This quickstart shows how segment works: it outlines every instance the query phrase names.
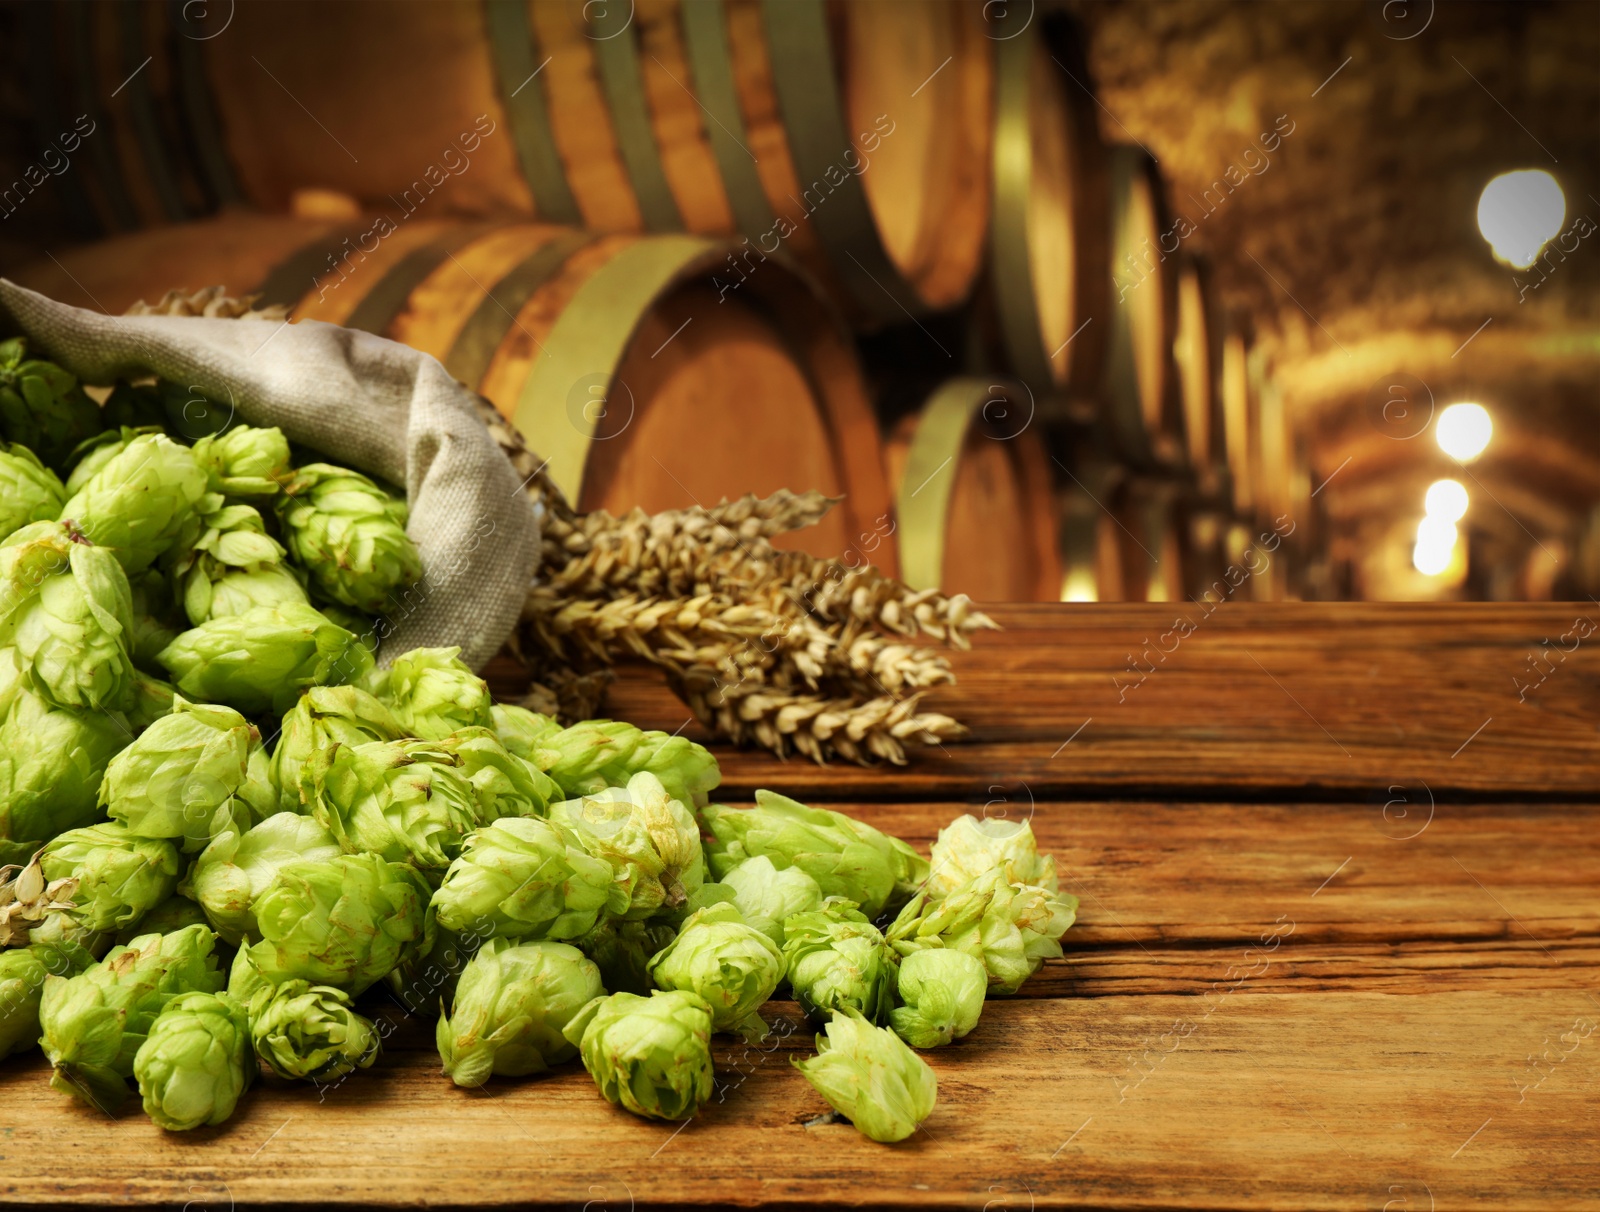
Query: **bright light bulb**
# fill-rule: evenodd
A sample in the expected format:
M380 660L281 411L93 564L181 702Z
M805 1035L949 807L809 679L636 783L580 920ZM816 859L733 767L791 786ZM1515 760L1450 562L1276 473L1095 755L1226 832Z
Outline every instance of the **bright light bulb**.
M1426 547L1432 550L1441 549L1448 553L1455 545L1458 535L1457 529L1453 521L1437 515L1428 515L1420 521L1417 528L1417 544L1419 548Z
M1093 569L1079 567L1071 569L1065 578L1062 590L1062 600L1066 602L1098 602L1098 595L1096 578Z
M1440 550L1436 548L1426 547L1420 542L1415 545L1413 553L1413 564L1417 571L1428 576L1439 576L1449 568L1453 557L1453 549Z
M1469 504L1468 491L1455 479L1441 479L1430 486L1425 497L1425 513L1431 517L1439 517L1452 522L1458 521L1464 516Z
M1465 463L1477 458L1487 446L1493 431L1492 421L1488 413L1481 405L1474 403L1458 403L1448 407L1439 415L1436 425L1436 438L1441 449L1459 462Z
M1498 259L1520 269L1531 267L1546 243L1560 233L1565 214L1565 199L1560 186L1550 174L1542 170L1522 170L1499 175L1490 181L1481 194L1477 212L1478 227Z

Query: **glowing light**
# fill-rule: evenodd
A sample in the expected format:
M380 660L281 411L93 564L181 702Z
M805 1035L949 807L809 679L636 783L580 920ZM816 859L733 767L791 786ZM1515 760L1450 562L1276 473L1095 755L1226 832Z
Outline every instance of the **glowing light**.
M1429 576L1439 576L1450 568L1458 539L1458 533L1454 521L1440 515L1430 514L1420 521L1417 528L1417 536L1413 551L1413 565L1419 572Z
M1517 268L1526 268L1532 265L1547 242L1559 234L1565 215L1565 199L1560 186L1550 174L1542 170L1522 170L1499 175L1490 181L1481 194L1477 211L1479 230L1490 244L1496 258Z
M1425 497L1425 513L1430 517L1438 517L1454 523L1462 519L1468 507L1469 499L1464 486L1454 479L1441 479L1430 486Z
M1449 569L1453 556L1453 549L1440 550L1426 547L1420 542L1413 549L1413 565L1419 573L1429 576L1440 576Z
M1062 591L1062 600L1066 602L1098 602L1098 596L1096 576L1093 569L1084 567L1075 567L1070 570L1065 578Z
M1436 425L1436 438L1441 449L1459 462L1465 463L1476 459L1487 446L1493 431L1492 421L1488 413L1481 405L1474 403L1458 403L1448 407L1439 415Z

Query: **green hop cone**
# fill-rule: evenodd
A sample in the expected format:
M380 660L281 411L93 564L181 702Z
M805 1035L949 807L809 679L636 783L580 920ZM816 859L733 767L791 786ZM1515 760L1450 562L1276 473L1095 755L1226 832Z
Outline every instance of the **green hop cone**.
M102 409L103 421L109 429L132 428L147 428L164 429L167 419L159 390L152 384L135 384L120 380L112 390Z
M66 495L63 484L54 472L44 466L30 449L21 445L0 443L0 539L33 522L58 518Z
M71 978L47 976L40 1006L41 1044L55 1071L51 1085L109 1112L119 1106L127 1092L126 1079L133 1074L134 1058L158 1015L174 997L187 992L216 992L225 984L214 953L215 937L205 926L193 925L166 935L141 935L127 946L114 947L103 960Z
M318 609L329 619L346 630L357 636L362 645L375 655L379 647L381 639L379 622L364 614L347 607L324 601L319 604Z
M606 903L614 876L611 864L590 854L571 830L555 822L531 817L502 819L469 835L432 898L441 925L456 932L473 931L481 937L573 939L592 929Z
M137 925L146 914L173 893L183 866L176 848L168 841L139 837L119 822L106 822L61 833L41 849L35 860L45 882L72 881L71 909L59 911L32 932L33 942L54 938L81 939L90 935L114 932Z
M584 934L571 939L572 944L594 961L600 971L605 988L613 992L629 992L645 997L655 988L649 972L649 961L676 938L676 928L664 921L628 921L603 916Z
M245 1009L227 994L192 992L174 996L155 1020L134 1057L133 1070L147 1115L162 1129L178 1131L221 1124L231 1116L239 1098L256 1074Z
M338 987L354 996L431 945L433 924L428 902L432 890L416 868L387 861L373 854L344 854L333 858L298 861L281 866L251 907L260 941L249 946L250 959L270 983L297 978Z
M172 566L174 577L181 588L182 602L189 621L197 626L211 619L239 614L256 607L289 604L310 605L303 586L283 562L285 552L281 545L266 533L262 515L250 505L231 505L206 515L199 537L179 553Z
M135 922L119 931L115 939L117 945L126 945L142 933L171 933L193 924L209 925L206 915L200 906L188 896L175 892L158 903Z
M750 857L763 854L778 868L798 867L816 881L825 896L841 896L857 902L868 917L875 918L888 907L908 899L928 876L929 865L907 844L843 814L826 809L810 808L771 791L757 790L755 809L741 810L712 804L701 811L714 839L707 852L712 871L718 879Z
M334 1081L353 1071L370 1067L378 1055L381 1042L372 1022L353 1010L350 997L340 989L296 979L273 985L264 984L253 992L249 1005L250 1036L257 1056L279 1077L323 1083Z
M499 703L491 705L491 715L496 733L507 750L526 761L535 762L537 749L544 740L562 731L561 725L553 719L519 706Z
M783 954L766 934L746 924L735 905L718 904L694 912L684 923L674 941L651 960L648 971L658 987L685 990L698 994L711 1006L713 1031L738 1031L758 1040L766 1031L758 1012L786 974Z
M563 1029L587 1004L605 995L598 968L575 947L552 941L517 942L501 938L488 940L467 965L459 981L450 1013L439 1018L435 1037L445 1073L461 1087L483 1086L491 1075L518 1076L542 1072L577 1055L578 1048L563 1035Z
M138 437L105 463L64 503L61 518L74 524L95 543L110 549L129 574L142 571L198 528L198 507L206 493L206 478L189 449L158 433Z
M314 752L336 744L351 747L374 741L396 741L406 734L387 707L367 691L353 686L320 686L309 688L283 717L280 734L271 761L272 780L278 788L284 811L305 811L300 794L302 769Z
M171 713L154 721L138 738L111 761L100 789L100 800L113 820L124 821L135 834L145 837L174 839L186 852L198 852L213 836L236 821L236 799L247 779L252 749L259 747L257 731L245 718L231 708L191 702L178 698Z
M557 782L569 798L595 794L609 787L625 785L633 775L644 771L656 775L673 799L691 806L705 805L708 792L721 782L717 762L702 745L658 731L647 732L623 721L591 720L543 736L536 744L532 760Z
M977 1025L987 992L987 973L981 961L966 952L940 948L917 951L901 960L898 976L898 994L903 1004L890 1012L890 1027L914 1048L925 1049L946 1045L965 1036Z
M493 730L481 727L465 727L436 745L459 760L461 770L473 787L480 806L480 819L491 822L505 817L545 815L550 804L560 798L560 788L540 770L507 750Z
M1003 869L995 866L940 901L931 901L924 892L907 904L886 933L890 944L902 956L931 946L965 951L982 962L987 972L990 994L1013 994L1049 958L1061 958L1060 938L1075 920L1078 899L1039 887L1008 883Z
M847 900L832 897L819 909L795 915L786 921L784 951L788 978L802 1010L818 1021L825 1021L831 1012L846 1010L857 1011L875 1023L885 1021L893 1003L896 985L896 958L879 930Z
M109 761L132 739L128 726L108 713L55 708L26 690L18 690L0 727L0 862L25 863L38 845L59 833L99 819L98 792Z
M47 464L61 470L75 447L104 428L99 407L80 389L74 376L50 361L28 358L26 340L18 337L0 343L0 435L32 449Z
M605 1099L635 1114L649 1118L680 1120L692 1116L713 1092L713 1068L710 1050L711 1008L698 994L678 990L654 993L648 998L620 992L589 1002L564 1028L565 1039L578 1046L584 1064Z
M373 657L354 635L334 624L314 609L302 604L285 604L274 607L256 607L237 615L215 618L178 636L157 658L180 691L193 699L227 704L246 714L283 713L291 709L303 691L310 686L348 683L362 678L372 667Z
M17 663L34 691L59 707L122 711L131 703L133 668L131 647L132 601L128 579L110 551L87 543L70 525L39 521L10 536L0 548L0 642L15 646Z
M156 426L109 428L105 431L86 440L73 451L70 459L71 470L64 484L64 495L69 498L74 495L107 463L119 454L136 439L146 435L163 433L163 428Z
M409 740L390 742L372 742L352 747L335 745L314 754L302 771L302 794L316 819L324 825L347 853L369 852L394 862L409 862L424 871L443 871L460 852L463 841L480 823L478 801L472 786L460 769L459 759L432 741Z
M784 922L791 916L820 908L824 897L817 882L798 867L777 868L766 855L759 855L745 860L724 873L721 883L732 890L734 903L749 924L762 932L781 948L785 939Z
M51 974L65 978L76 975L94 962L92 955L80 946L42 944L0 952L0 1059L37 1046L40 1034L40 1005L46 977Z
M230 498L272 496L291 475L289 443L281 430L275 427L255 427L239 423L219 434L208 434L197 439L192 448L196 461L207 473L210 490Z
M607 909L611 915L638 920L682 908L705 881L705 865L697 822L683 803L669 796L659 779L648 772L634 774L625 788L613 788L551 806L550 815L572 829L591 853L606 860L616 872Z
M220 938L231 945L239 946L254 930L252 907L282 867L298 861L328 859L342 853L337 841L319 822L308 816L285 812L274 814L248 830L226 829L210 842L195 861L184 886L196 900Z
M354 470L316 463L299 469L285 484L277 505L285 540L296 560L308 571L317 590L335 602L376 616L384 613L391 598L423 577L420 555L404 529L407 516L406 504Z
M487 684L459 659L460 647L414 649L395 658L390 667L369 677L367 686L389 707L410 736L440 741L463 727L493 727L492 702Z
M937 1082L932 1069L891 1030L874 1026L857 1013L837 1013L816 1040L817 1056L805 1059L793 1058L793 1063L833 1109L850 1120L862 1134L875 1141L890 1143L908 1138L932 1112L936 1104Z
M1055 893L1059 887L1053 856L1040 854L1029 822L962 815L941 831L931 849L930 874L927 885L931 899L942 898L994 867L1001 867L1007 880L1013 883L1036 885Z

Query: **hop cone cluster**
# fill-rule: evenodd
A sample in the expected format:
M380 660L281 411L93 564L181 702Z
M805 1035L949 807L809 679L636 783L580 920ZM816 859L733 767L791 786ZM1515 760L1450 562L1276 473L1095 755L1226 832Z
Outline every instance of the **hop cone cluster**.
M284 485L278 508L286 544L311 577L318 590L332 601L371 614L381 614L396 595L422 578L422 567L416 548L405 534L406 504L361 474L325 463L303 466Z

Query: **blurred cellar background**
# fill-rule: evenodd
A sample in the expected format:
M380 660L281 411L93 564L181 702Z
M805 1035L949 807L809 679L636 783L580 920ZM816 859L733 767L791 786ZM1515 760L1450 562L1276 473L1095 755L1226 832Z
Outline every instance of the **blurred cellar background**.
M106 1L0 7L5 124L0 133L0 269L61 300L114 312L214 285L427 349L514 419L581 508L659 509L788 486L845 496L826 525L795 540L818 554L859 557L978 600L1585 598L1600 593L1600 14L1593 2L1529 3L928 0L419 0L415 3Z

